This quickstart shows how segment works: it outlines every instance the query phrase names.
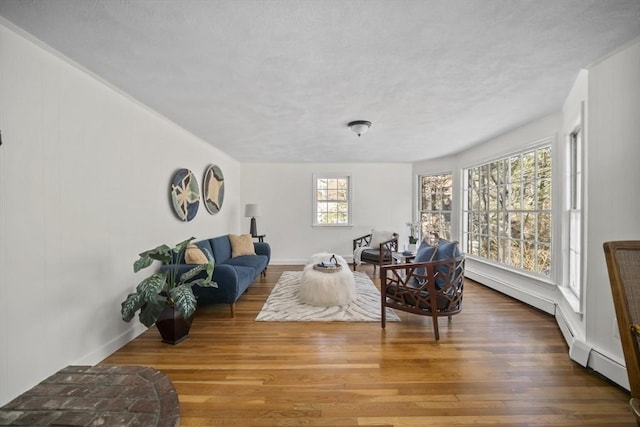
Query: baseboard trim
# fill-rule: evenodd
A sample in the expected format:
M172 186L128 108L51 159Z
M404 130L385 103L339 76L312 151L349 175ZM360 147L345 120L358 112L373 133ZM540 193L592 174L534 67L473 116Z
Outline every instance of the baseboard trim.
M269 265L306 265L309 261L309 259L279 259L277 260L271 259L269 263Z
M630 387L626 369L626 367L615 361L603 354L595 350L592 350L589 357L588 367L594 371L597 372L626 390L629 391Z
M269 263L271 265L305 265L309 263L310 256L309 258L297 259L271 259ZM348 264L352 264L352 256L342 256Z
M596 372L629 391L629 382L625 366L614 360L597 350L587 343L583 336L577 334L564 312L562 306L558 306L556 314L556 321L569 347L569 357L577 363Z
M76 360L71 364L75 365L95 365L114 353L119 349L149 329L137 321L137 316L134 320L136 324L132 324L125 332L89 353Z
M465 272L465 277L480 283L486 286L525 303L552 315L555 315L555 301L526 291L520 288L518 288L498 278L485 274L466 269Z

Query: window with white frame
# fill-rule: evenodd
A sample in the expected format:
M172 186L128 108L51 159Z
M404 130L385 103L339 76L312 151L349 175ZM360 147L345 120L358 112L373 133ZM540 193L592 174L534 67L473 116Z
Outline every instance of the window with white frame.
M424 175L419 177L419 189L420 207L419 216L422 227L422 235L426 235L431 238L431 233L437 233L440 238L451 240L451 215L452 193L452 173L442 173L444 174Z
M568 167L569 175L567 193L569 198L568 202L569 244L569 255L568 278L569 289L580 299L582 277L581 273L582 223L582 158L583 128L578 128L569 135L568 148Z
M347 226L351 225L351 175L325 175L313 175L313 226Z
M463 245L467 253L503 265L548 277L551 277L552 173L551 140L546 140L541 145L477 166L465 170L464 198Z

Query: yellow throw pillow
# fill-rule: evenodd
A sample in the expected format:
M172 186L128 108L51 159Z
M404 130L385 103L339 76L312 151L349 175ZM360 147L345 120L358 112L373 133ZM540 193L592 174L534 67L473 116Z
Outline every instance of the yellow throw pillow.
M197 247L194 243L189 243L185 251L185 262L189 264L207 264L208 260L206 256L201 249Z
M245 255L256 255L254 247L253 240L250 234L236 235L229 234L229 237L231 245L232 251L232 257L235 257Z

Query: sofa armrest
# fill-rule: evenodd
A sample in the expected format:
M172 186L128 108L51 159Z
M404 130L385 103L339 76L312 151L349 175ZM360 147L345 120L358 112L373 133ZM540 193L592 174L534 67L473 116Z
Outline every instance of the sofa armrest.
M214 270L213 275L213 281L217 283L219 288L223 286L228 286L231 284L238 286L239 278L236 269L230 265L224 264L217 264Z
M268 261L267 264L269 263L271 254L270 246L268 243L260 242L254 242L254 247L256 255L262 255L267 256Z
M159 270L159 272L163 272L171 270L175 272L177 280L185 273L193 269L199 265L197 264L190 264L182 263L180 264L175 264L170 266L168 265L162 265ZM191 282L196 279L203 279L207 277L206 271L201 271L187 282Z
M217 264L213 274L213 280L218 286L214 288L208 287L204 288L199 286L194 286L193 291L198 301L198 304L212 304L223 303L232 304L238 299L242 292L242 288L235 268L226 264Z

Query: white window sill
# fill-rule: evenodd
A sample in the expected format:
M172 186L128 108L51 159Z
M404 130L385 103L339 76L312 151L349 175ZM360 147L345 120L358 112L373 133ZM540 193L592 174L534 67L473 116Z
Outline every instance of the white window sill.
M562 294L564 299L575 313L579 315L582 315L580 300L568 287L564 286L557 286Z
M493 268L497 269L526 278L527 279L542 285L553 286L553 287L557 286L552 280L552 279L546 276L523 270L514 268L500 263L494 262L485 258L465 253L466 258L478 263L487 265Z

